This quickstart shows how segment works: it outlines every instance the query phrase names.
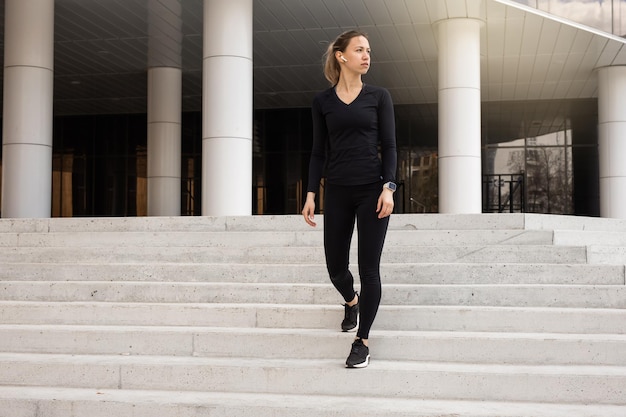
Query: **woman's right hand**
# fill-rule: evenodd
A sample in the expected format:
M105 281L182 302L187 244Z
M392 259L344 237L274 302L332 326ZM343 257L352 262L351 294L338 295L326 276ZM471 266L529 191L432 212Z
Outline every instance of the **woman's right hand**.
M315 193L311 192L308 192L306 201L303 208L302 213L306 223L313 227L316 227L316 222L314 222L315 202Z

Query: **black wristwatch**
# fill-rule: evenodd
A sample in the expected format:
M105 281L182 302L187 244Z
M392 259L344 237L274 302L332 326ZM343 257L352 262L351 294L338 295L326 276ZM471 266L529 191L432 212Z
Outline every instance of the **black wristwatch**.
M386 188L392 191L393 192L395 192L397 188L397 185L393 182L387 182L383 184L383 188Z

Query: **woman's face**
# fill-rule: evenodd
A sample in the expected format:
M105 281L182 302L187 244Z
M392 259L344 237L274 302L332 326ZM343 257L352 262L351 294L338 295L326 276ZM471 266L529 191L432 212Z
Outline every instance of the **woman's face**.
M367 38L362 36L352 37L344 52L337 52L339 62L344 68L363 74L368 72L370 65L370 47Z

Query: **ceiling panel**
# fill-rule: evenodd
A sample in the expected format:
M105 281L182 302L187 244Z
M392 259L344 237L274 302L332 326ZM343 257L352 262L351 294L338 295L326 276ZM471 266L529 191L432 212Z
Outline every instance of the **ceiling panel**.
M483 53L491 58L494 57L502 57L505 53L505 41L506 19L494 19L489 21L489 25L484 30L486 33L486 42L481 47Z
M521 51L522 40L525 37L524 28L525 19L521 18L516 18L514 19L507 19L505 23L504 44L504 54L507 56L519 56Z
M507 13L508 7L503 4L496 1L487 1L486 4L486 19L488 22L494 19L504 19L507 17Z
M561 25L555 22L549 21L544 19L542 23L541 30L541 35L537 49L537 54L550 54L554 52L557 40Z
M407 60L408 58L405 47L395 27L396 26L386 26L380 27L379 25L376 37L379 37L369 40L375 45L371 46L373 51L377 51L381 49L375 46L377 40L382 42L385 55L384 60ZM380 56L381 52L376 52L377 56ZM417 43L413 46L417 47Z
M391 0L385 0L384 2L391 17L392 23L396 25L408 25L416 23L412 18L412 17L409 13L408 6L405 1ZM421 3L419 2L410 2L413 3ZM370 0L371 2L376 0Z
M466 5L466 0L445 0L447 14L447 18L459 18L468 17L468 13Z
M203 48L203 44L201 35L187 35L183 37L182 46L182 61L183 71L197 70L202 68Z
M568 98L575 99L580 98L585 87L586 83L587 80L575 80L571 82L570 83L569 89L567 95Z
M413 61L417 60L422 61L425 59L420 46L420 41L416 33L415 29L413 25L399 25L395 26L399 39L408 60Z
M293 0L293 2L285 2L282 0L264 0L266 7L275 17L275 24L278 24L271 30L288 30L301 29L302 27L299 22L299 17L296 17L288 5L292 3L298 3L300 0ZM306 16L310 21L310 16L307 11Z
M363 7L361 0L347 0L343 1L331 0L321 0L328 10L332 19L324 26L327 27L351 28L359 25L355 21L350 9L352 7L358 8L359 6Z
M435 61L427 61L425 62L412 62L412 68L416 75L419 80L420 85L426 87L430 87L437 88L437 79L438 63Z
M555 44L554 51L558 53L569 53L572 49L577 34L579 30L573 27L569 27L561 24L560 28L556 43Z
M430 19L430 23L433 23L448 18L448 14L445 0L425 0L426 7L428 15Z
M535 56L527 56L520 57L519 62L516 81L521 84L529 84L531 80L533 73Z
M594 68L606 65L626 65L626 49L623 41L563 23L563 19L554 19L496 1L436 0L254 0L254 41L253 50L255 107L260 108L285 107L308 107L313 94L327 85L322 73L321 58L329 42L341 31L359 26L370 35L373 65L364 81L388 87L396 103L437 103L438 51L435 21L449 17L480 16L486 20L482 30L482 98L490 101L569 97L576 98L595 97L597 91ZM172 10L164 16L159 15L163 46L167 60L176 58L177 48L182 36L183 108L187 111L200 109L202 93L202 61L203 0L180 0L182 28L177 32L175 8L168 4L168 0L55 0L55 110L56 114L136 112L145 112L146 75L151 5ZM3 2L0 11L0 31L4 32ZM4 39L0 39L0 47L4 50Z
M595 79L594 77L589 77L586 81L579 95L580 98L597 97L598 84Z
M527 16L524 21L523 26L523 36L521 36L520 48L519 53L526 56L532 55L533 56L537 54L539 41L542 33L543 19L536 16Z
M573 44L569 50L570 54L585 54L590 53L589 49L593 43L594 35L588 32L581 30L577 30L575 38Z
M532 73L531 82L532 83L539 86L545 81L547 72L550 65L550 55L539 55L534 58Z
M304 1L303 3L304 5L315 19L319 28L332 27L336 27L336 22L331 12L323 1ZM256 8L257 3L255 3Z
M610 65L613 65L615 59L623 45L616 42L611 42L607 39L603 48L598 40L597 42L599 50L601 47L601 52L596 63L596 67L598 68Z
M203 5L202 7L203 0L180 0L182 8L182 12L183 34L186 35L200 34L202 32L203 24Z
M420 43L420 48L426 60L437 60L438 54L438 48L436 39L435 34L435 29L434 25L428 25L420 24L414 26L416 31L417 37Z
M380 0L355 0L350 6L350 10L354 17L357 26L370 26L377 25L382 26L394 24L385 3Z
M502 78L502 82L505 83L514 84L517 79L517 75L519 67L519 56L503 56ZM505 98L508 99L512 99L512 96Z
M571 85L571 81L567 80L560 80L556 85L554 95L556 97L562 97L569 98L568 95Z
M550 64L547 71L546 76L546 83L551 81L555 82L560 80L562 72L564 71L564 67L566 60L568 56L567 54L553 54L550 58Z
M626 65L626 49L623 44L619 47L619 51L616 56L614 60L612 60L611 65Z
M486 13L487 8L487 4L492 2L483 1L475 2L477 1L467 0L467 9L468 17L472 17L482 19L480 20L486 21L487 11Z
M428 11L426 7L426 3L422 1L412 1L410 2L405 2L406 7L408 12L408 16L413 24L431 24L431 20L428 14Z
M295 22L293 28L294 29L303 29L316 28L320 26L319 22L311 12L309 8L306 8L305 1L301 0L291 0L284 3L288 9L290 14L293 18Z

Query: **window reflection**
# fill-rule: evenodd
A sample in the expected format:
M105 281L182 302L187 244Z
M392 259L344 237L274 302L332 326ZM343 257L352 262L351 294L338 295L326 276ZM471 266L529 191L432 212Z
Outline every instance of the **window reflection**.
M601 30L605 32L614 34L619 36L626 37L626 0L517 0L513 0L518 3L533 7L557 16Z
M400 147L398 150L398 176L397 180L401 186L396 195L397 205L396 212L430 213L434 213L438 212L438 162L436 149L423 148L416 144L414 148L408 147Z
M523 211L537 213L574 214L573 193L571 130L564 130L536 137L517 139L487 147L486 158L489 163L487 173L491 186L484 188L488 211ZM522 201L524 205L514 210L511 201L517 202ZM524 195L518 195L523 188Z

